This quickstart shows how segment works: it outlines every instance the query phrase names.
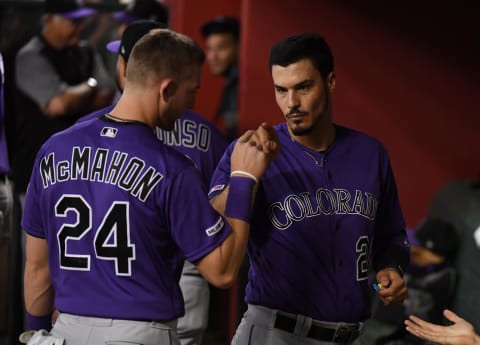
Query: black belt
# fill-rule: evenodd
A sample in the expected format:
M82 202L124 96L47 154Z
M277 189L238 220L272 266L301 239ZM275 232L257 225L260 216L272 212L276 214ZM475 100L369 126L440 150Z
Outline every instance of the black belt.
M341 326L335 329L328 328L321 326L312 324L310 329L307 335L307 337L322 341L338 343L344 343L348 344L354 341L358 336L360 331L358 326ZM293 333L296 325L296 319L277 313L274 328L280 329L288 332Z

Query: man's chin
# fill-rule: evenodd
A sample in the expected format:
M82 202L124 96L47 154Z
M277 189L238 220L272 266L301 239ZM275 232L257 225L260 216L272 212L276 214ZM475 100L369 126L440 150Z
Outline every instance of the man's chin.
M303 127L295 126L296 125L290 127L290 129L291 133L296 136L304 136L310 134L313 130L314 127L313 126L307 127Z

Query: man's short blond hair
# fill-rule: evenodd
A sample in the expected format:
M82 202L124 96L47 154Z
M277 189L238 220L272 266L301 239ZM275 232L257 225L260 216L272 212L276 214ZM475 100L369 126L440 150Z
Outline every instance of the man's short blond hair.
M192 67L201 66L205 60L205 54L199 45L191 38L187 36L168 29L154 29L142 37L135 45L131 53L127 67L126 74L127 83L130 82L139 85L147 86L163 78L170 78L181 81L189 76Z

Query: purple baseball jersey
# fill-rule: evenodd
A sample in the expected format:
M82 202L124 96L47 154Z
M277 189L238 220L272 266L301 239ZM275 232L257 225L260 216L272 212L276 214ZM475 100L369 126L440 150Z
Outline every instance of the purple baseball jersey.
M199 173L190 160L158 140L153 130L145 125L137 122L121 123L102 118L79 123L49 139L38 153L28 191L22 225L30 235L48 239L50 270L55 292L55 305L60 311L79 315L138 320L172 320L184 314L183 298L178 284L184 259L195 262L220 245L230 233L223 220L210 205Z
M303 314L318 320L333 322L353 322L364 321L370 314L368 275L371 260L375 268L396 267L400 264L388 256L396 252L403 260L408 260L408 244L396 187L387 152L378 141L362 133L336 125L336 139L325 152L319 153L291 140L286 124L276 125L280 143L280 155L270 165L262 179L253 209L248 250L251 265L246 293L246 302L292 313ZM229 184L231 144L220 162L211 181L210 198L219 193Z
M222 156L228 145L226 138L214 125L200 115L188 109L176 122L174 129L169 131L156 127L155 132L159 140L168 145L181 152L193 161L196 167L200 170L204 182L208 187L216 165ZM77 121L77 123L82 122L99 117L108 113L115 107L111 105L90 114L86 115Z

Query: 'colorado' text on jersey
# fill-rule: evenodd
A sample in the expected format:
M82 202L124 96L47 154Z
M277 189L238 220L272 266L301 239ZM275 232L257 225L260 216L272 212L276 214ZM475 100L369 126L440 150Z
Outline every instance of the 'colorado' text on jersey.
M397 192L387 153L378 141L362 133L340 126L335 126L336 133L335 140L325 152L316 152L291 139L286 124L282 123L276 127L280 142L280 153L277 159L271 162L261 181L252 213L248 252L250 260L249 282L246 291L246 299L248 303L308 316L318 320L333 322L355 322L367 320L370 311L368 278L370 262L382 256L390 245L398 246L402 252L408 251L403 218L399 205ZM211 182L210 197L217 195L228 185L230 172L230 156L234 145L230 145L217 168Z
M269 206L269 215L271 223L279 230L287 229L294 222L298 222L303 220L307 217L313 217L321 215L344 214L351 214L360 215L374 221L376 213L377 205L377 200L373 194L356 189L353 197L349 190L336 188L332 190L325 188L320 188L312 193L307 191L296 194L290 194L281 202L277 202Z

